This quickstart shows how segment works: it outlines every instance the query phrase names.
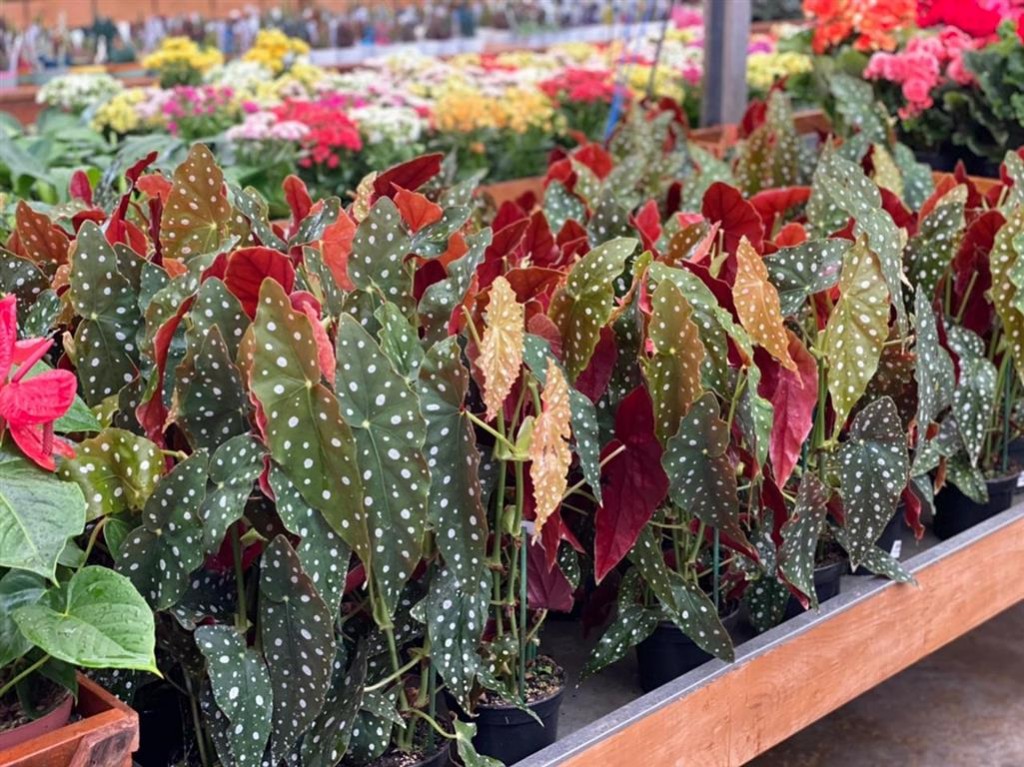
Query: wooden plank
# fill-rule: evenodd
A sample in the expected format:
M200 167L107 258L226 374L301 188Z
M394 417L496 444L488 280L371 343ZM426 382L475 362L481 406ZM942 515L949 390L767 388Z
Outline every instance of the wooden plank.
M806 614L738 648L738 660L732 665L714 661L619 710L522 763L520 767L619 765L641 764L647 767L690 765L740 765L1024 599L1024 505L1019 505L955 538L942 543L904 563L915 575L917 586L875 581L866 584L865 592L840 596L824 604L820 615Z

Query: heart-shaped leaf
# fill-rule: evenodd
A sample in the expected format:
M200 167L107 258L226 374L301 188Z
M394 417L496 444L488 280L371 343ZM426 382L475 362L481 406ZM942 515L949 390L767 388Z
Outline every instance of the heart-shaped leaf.
M69 539L81 533L86 521L85 511L86 507L82 492L75 484L62 481L49 472L43 471L24 460L8 455L0 455L0 567L27 571L54 580L57 561Z
M594 248L575 265L569 274L565 288L553 298L549 314L559 328L563 342L563 359L569 380L573 383L587 366L600 338L600 330L609 321L614 305L614 280L623 272L627 258L635 251L637 240L629 238L617 238Z
M211 689L217 706L230 723L226 733L236 767L257 767L261 764L266 746L272 730L272 716L274 701L274 688L264 660L255 649L247 647L244 637L228 625L201 626L195 633L197 645L206 659Z
M889 292L881 276L877 257L862 240L846 253L840 283L841 298L836 304L826 326L824 346L828 369L828 387L836 413L837 424L842 424L861 397L877 368L883 346L888 335L889 305Z
M896 505L908 481L909 464L907 454L906 441L896 407L892 400L886 397L871 403L857 414L852 423L847 440L838 453L839 472L844 510L847 552L854 568L864 559L895 513Z
M52 592L37 603L20 607L14 613L14 620L25 637L37 647L52 657L80 667L137 669L156 672L154 620L151 610L126 577L102 566L87 566L76 572L68 582L62 593Z
M817 597L814 584L815 553L827 511L826 505L832 492L811 472L803 474L793 509L781 530L783 543L779 551L779 570L789 583L804 596L804 603L817 607Z
M227 200L222 173L210 151L203 144L194 144L187 158L174 172L172 190L164 207L161 223L160 236L164 257L187 259L211 253L217 249L226 233L231 214L231 207Z
M88 519L141 509L154 490L164 468L164 458L154 443L125 430L110 428L78 445L76 458L62 461L59 471L61 478L77 483L84 494L88 507Z
M419 562L426 519L430 477L423 451L426 437L426 425L420 411L419 398L393 366L367 331L350 315L342 315L337 332L336 388L343 416L350 426L357 446L356 461L362 477L361 503L371 532L373 585L387 613L376 616L382 626L388 625L403 585Z
M700 338L698 328L692 318L694 310L673 281L664 279L658 285L652 299L652 316L648 326L648 336L653 348L653 354L644 367L655 415L656 433L663 443L676 433L681 420L692 404L702 394L701 368L706 353Z
M254 328L254 349L251 378L253 392L266 417L266 439L270 452L309 504L322 512L330 525L366 562L370 556L366 517L363 511L363 494L355 458L355 441L351 431L343 419L337 397L323 385L313 334L306 316L291 310L289 300L278 283L268 280L263 285Z
M662 464L670 482L670 496L675 504L709 526L741 543L747 543L746 535L741 526L734 468L727 454L729 435L727 424L719 417L719 409L715 396L709 392L696 401L681 423L677 433L668 440Z
M303 732L312 725L324 702L331 680L335 648L332 615L286 538L278 535L264 551L260 573L259 619L260 636L273 690L273 736L271 742L271 762L275 763L287 755Z
M138 351L135 346L135 335L140 322L135 292L130 282L118 269L118 260L114 250L107 242L102 232L94 222L86 221L79 231L71 264L69 295L75 312L82 317L75 334L75 361L85 400L90 406L115 393L135 377L138 364Z
M205 554L200 508L206 495L208 457L201 451L178 464L173 471L161 480L145 505L142 525L130 533L118 549L119 570L128 577L154 610L166 610L175 604L186 591L191 573L202 564Z
M426 457L431 476L428 515L438 548L453 576L467 594L474 594L476 583L475 575L486 555L487 522L479 476L480 456L475 441L475 430L462 408L469 386L469 375L460 358L461 352L457 339L452 337L432 347L420 369L417 388L426 422Z

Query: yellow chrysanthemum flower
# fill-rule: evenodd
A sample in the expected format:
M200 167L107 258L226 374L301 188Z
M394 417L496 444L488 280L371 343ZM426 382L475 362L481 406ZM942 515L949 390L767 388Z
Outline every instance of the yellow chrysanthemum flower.
M256 62L266 67L276 74L282 72L290 65L294 64L297 58L308 54L310 49L308 44L300 39L291 37L278 29L264 29L259 32L253 45L243 56L244 60Z
M204 72L216 66L223 64L223 56L220 51L214 48L201 48L192 40L186 37L177 36L164 39L158 49L144 58L141 63L145 68L159 71L174 66L187 66L200 72Z
M782 77L810 72L813 67L811 58L804 54L793 52L753 53L748 56L747 73L747 81L749 86L755 90L764 91L769 90L775 81Z

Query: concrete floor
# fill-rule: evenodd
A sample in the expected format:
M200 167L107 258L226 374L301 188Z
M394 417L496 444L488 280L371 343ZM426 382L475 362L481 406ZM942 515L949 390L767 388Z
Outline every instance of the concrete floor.
M863 695L749 763L753 767L877 767L884 764L905 767L1019 767L1024 764L1024 607L1019 604Z

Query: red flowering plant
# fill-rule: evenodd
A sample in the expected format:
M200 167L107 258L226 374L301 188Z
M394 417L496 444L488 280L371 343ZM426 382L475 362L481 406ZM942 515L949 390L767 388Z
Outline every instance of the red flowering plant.
M804 0L804 13L814 24L812 46L815 53L820 55L831 52L845 44L850 44L857 51L893 50L897 47L900 32L912 26L916 22L917 0Z
M356 162L357 154L363 146L358 127L345 113L350 100L347 96L337 94L314 100L288 100L271 110L278 123L306 126L306 130L298 137L301 153L298 162L305 180L318 193L331 194L354 188L362 176L361 164Z
M627 106L629 99L628 89L623 86L616 86L613 70L599 69L568 68L539 83L540 89L551 98L566 117L566 123L593 140L602 140L610 108L618 90L622 90L623 108Z

